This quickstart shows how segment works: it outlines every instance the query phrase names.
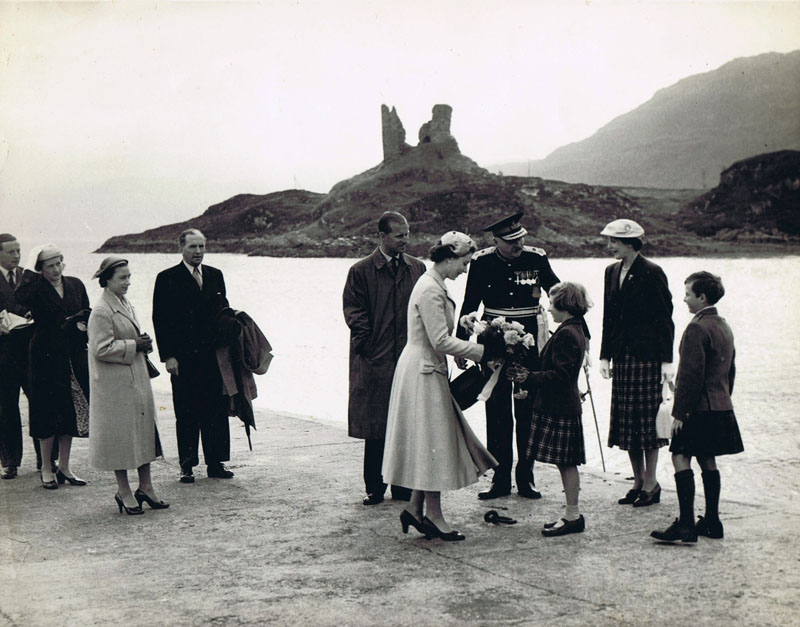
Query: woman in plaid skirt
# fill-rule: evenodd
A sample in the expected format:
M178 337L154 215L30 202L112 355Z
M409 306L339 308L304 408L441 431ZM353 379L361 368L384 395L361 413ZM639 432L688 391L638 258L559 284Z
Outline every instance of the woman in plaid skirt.
M627 450L634 476L634 486L618 503L639 507L659 503L661 490L656 479L658 448L667 445L668 440L656 438L655 420L662 397L662 383L673 376L673 358L674 324L672 320L672 299L665 273L658 265L640 255L644 229L633 220L619 219L607 224L600 234L607 237L607 246L617 261L606 268L602 338L600 356L600 372L605 379L612 378L611 414L608 445Z
M528 381L535 392L531 433L528 448L528 459L556 464L560 472L566 499L566 513L558 521L545 524L541 534L548 537L584 532L585 520L578 508L579 479L578 466L586 462L581 416L581 402L577 382L585 354L587 341L583 316L591 305L583 286L575 283L561 282L552 287L549 293L549 311L555 323L560 325L544 347L541 356L541 370L532 372L522 367L508 368L507 377L518 382Z

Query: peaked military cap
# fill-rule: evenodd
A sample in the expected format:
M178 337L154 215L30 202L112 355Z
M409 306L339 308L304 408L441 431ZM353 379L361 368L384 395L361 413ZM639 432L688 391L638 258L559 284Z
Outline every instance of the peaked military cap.
M524 213L520 212L504 218L484 228L484 231L490 232L495 236L508 241L512 241L523 237L527 234L527 230L520 225L519 221Z

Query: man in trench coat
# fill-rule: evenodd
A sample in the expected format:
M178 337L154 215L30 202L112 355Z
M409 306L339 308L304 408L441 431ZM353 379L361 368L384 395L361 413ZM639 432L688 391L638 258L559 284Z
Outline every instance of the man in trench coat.
M396 362L407 340L407 310L410 293L419 278L426 270L425 264L418 259L404 253L408 243L409 229L406 219L398 212L391 211L383 213L378 221L379 246L372 254L354 264L349 270L343 293L343 309L345 320L351 332L350 338L348 432L351 437L365 440L363 475L367 495L363 501L364 505L374 505L383 501L386 487L381 472L390 393ZM392 495L394 499L409 500L411 491L399 486L391 486Z

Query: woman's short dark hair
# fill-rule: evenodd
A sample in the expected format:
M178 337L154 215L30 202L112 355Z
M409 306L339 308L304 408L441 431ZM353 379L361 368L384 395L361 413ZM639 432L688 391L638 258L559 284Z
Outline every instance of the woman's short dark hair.
M643 246L643 241L638 238L612 238L620 242L638 252Z
M100 286L104 288L107 287L108 281L112 279L117 269L129 266L127 260L125 263L121 263L117 265L111 266L98 276Z
M588 310L593 304L589 298L584 286L580 284L571 282L560 282L553 286L549 292L548 297L552 305L559 310L567 312L574 316L579 317L584 316Z
M685 284L689 285L696 296L705 294L708 305L715 305L725 294L725 290L720 277L706 271L699 271L689 275L685 281Z

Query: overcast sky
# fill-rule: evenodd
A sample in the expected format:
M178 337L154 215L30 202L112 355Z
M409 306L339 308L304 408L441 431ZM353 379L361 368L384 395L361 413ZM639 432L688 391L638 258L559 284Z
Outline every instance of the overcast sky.
M453 106L452 131L464 153L485 167L503 161L542 158L561 145L587 137L609 121L649 100L654 92L692 74L713 70L736 57L800 49L800 2L622 2L451 1L339 2L204 2L0 3L0 231L12 231L30 242L68 238L101 241L110 235L137 231L200 215L207 207L239 193L263 194L296 187L325 193L333 184L381 162L380 105L396 106L412 146L434 103Z

